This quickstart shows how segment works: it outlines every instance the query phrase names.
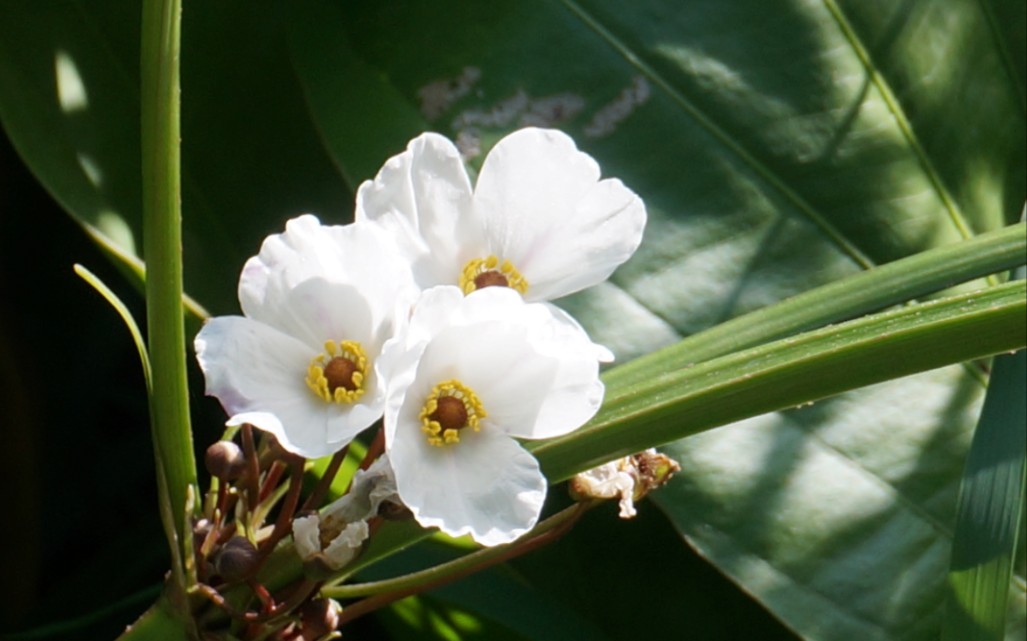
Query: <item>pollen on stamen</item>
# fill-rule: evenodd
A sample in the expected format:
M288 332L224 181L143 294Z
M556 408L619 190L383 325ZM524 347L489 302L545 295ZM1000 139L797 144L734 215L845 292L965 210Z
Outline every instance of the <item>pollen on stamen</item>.
M355 341L327 341L324 345L325 351L314 357L308 367L305 381L308 387L324 401L345 404L356 402L364 393L366 376L368 369L368 359L361 345Z
M479 432L481 419L487 415L481 402L472 390L456 380L449 380L435 386L427 397L419 415L422 425L421 430L425 433L430 444L438 447L459 443L461 431L468 428Z
M528 285L526 280L508 259L501 261L496 255L491 255L486 258L479 258L469 261L463 270L460 279L460 287L465 294L491 286L503 286L512 288L523 295L527 291Z

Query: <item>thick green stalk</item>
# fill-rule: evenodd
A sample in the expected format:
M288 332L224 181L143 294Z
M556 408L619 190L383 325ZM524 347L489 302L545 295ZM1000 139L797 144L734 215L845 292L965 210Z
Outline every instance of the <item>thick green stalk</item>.
M169 542L174 549L185 542L187 494L196 484L196 471L189 416L184 323L182 297L181 219L180 196L179 64L181 0L147 0L143 5L141 56L141 73L143 233L144 256L147 268L146 279L147 327L152 373L150 408L158 474L163 474L169 506L162 506L162 515L170 514L177 540ZM183 568L176 568L176 577L184 576Z
M802 293L780 302L733 319L691 336L653 355L641 358L610 370L604 378L610 386L627 385L651 378L652 372L664 369L663 364L679 367L681 362L696 363L815 328L845 320L929 294L966 281L1013 268L1027 262L1027 224L1022 222L1002 229L981 234L972 239L928 250L854 275Z
M1027 308L1027 291L1022 280L975 292L910 306L810 332L693 365L685 354L675 351L675 360L657 352L648 380L610 386L602 409L588 425L566 436L531 445L551 484L612 459L749 417L806 403L853 389L950 364L1023 348L1027 342L1027 329L1023 321Z

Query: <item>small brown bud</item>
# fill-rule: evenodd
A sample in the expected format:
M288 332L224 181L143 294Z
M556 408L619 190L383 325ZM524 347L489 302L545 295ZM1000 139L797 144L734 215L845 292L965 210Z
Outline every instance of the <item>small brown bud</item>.
M301 634L304 641L315 641L322 638L336 630L341 609L338 603L330 599L314 599L303 605L299 612L301 624Z
M224 544L215 558L215 568L218 574L227 582L236 582L247 578L256 568L258 561L258 550L247 538L240 536L235 536Z
M677 462L663 454L651 449L635 454L631 458L635 465L637 480L634 492L634 500L639 500L653 490L665 485L681 468Z
M205 456L205 464L208 471L211 475L223 481L233 481L241 476L246 467L245 458L239 446L231 441L219 441L208 447Z

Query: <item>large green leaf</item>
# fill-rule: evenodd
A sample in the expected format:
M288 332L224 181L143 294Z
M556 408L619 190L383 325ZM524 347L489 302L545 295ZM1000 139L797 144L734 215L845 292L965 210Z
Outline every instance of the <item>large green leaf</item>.
M351 214L351 193L326 154L308 117L284 47L283 32L268 3L219 2L190 4L184 11L182 78L183 229L186 289L216 312L236 311L235 284L244 259L257 251L262 236L281 228L285 219L309 210L337 220ZM127 1L92 3L62 1L46 3L18 0L6 3L0 27L0 120L23 158L47 189L106 249L136 272L141 268L141 194L139 70L140 4Z
M958 366L901 380L901 384L883 384L789 413L769 415L681 441L668 449L686 471L656 499L693 546L805 636L818 639L937 639L945 593L942 579L947 572L958 475L974 421L974 404L981 392Z

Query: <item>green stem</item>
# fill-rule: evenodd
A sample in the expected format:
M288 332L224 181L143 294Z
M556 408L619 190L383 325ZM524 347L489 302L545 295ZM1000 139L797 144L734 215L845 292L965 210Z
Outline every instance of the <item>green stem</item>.
M933 249L874 268L808 291L762 309L730 320L684 339L668 348L610 370L604 378L610 386L626 385L651 378L652 371L662 371L661 361L697 363L719 356L905 302L965 281L1013 268L1027 262L1027 224L1021 223L983 234L972 239Z
M150 395L151 423L159 473L163 473L168 505L163 514L169 513L178 539L169 543L175 549L185 541L187 495L191 486L199 496L189 415L184 322L181 247L179 89L179 64L181 0L147 0L143 7L141 54L141 139L142 143L143 245L147 267L146 282L147 323L149 350L152 368L152 391ZM177 581L183 582L184 569L175 567ZM192 552L180 550L179 559Z
M449 562L420 571L394 578L380 581L322 588L321 592L325 597L342 599L366 596L372 597L346 607L343 614L343 620L348 621L401 598L435 588L531 551L556 539L567 531L593 503L577 503L541 522L526 535L511 543L479 550Z
M628 385L610 386L601 411L586 426L566 436L529 445L551 484L615 458L749 417L811 402L853 389L960 362L1023 348L1027 342L1027 329L1023 321L1027 308L1027 290L1022 280L982 290L877 314L695 364L676 351L676 359L657 357L659 365L653 367L648 380Z

